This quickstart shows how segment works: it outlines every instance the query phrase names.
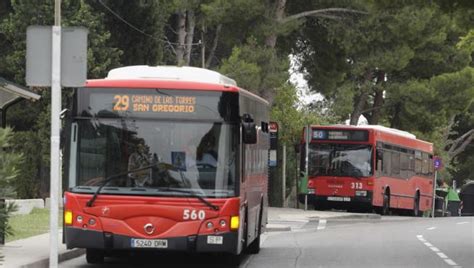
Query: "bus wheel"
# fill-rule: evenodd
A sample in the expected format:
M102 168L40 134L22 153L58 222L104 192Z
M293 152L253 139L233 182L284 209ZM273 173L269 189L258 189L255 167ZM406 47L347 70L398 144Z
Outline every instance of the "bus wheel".
M259 215L259 219L257 223L258 224L257 237L252 241L250 245L248 245L246 252L250 254L255 254L259 253L260 249L260 239L262 216L263 210L262 212L263 207L262 205L260 211Z
M241 262L241 254L237 255L233 254L228 254L226 263L231 267L239 267L239 266Z
M381 213L383 215L388 215L390 210L390 197L386 192L383 197L383 205Z
M105 255L103 250L96 249L92 249L88 248L87 250L86 248L86 257L87 263L92 264L100 264L104 262L104 259Z
M420 199L418 193L414 199L414 204L413 213L412 211L413 216L418 217L422 214L420 212L419 203Z
M247 253L251 254L255 254L259 253L260 249L260 233L259 233L252 243L248 246L247 251Z

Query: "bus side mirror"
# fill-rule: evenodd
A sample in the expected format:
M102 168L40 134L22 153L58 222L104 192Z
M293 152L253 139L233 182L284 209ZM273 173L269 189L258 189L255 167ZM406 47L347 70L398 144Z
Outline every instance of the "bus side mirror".
M243 143L248 144L253 144L257 143L257 132L256 125L253 118L252 118L250 114L244 114L243 117L242 127Z

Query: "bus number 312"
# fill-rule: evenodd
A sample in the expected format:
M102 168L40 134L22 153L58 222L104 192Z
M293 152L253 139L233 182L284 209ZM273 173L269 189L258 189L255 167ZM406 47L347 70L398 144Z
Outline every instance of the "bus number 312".
M184 209L183 214L183 220L194 220L198 219L201 220L205 219L205 212L206 211L202 210L197 211L197 210Z

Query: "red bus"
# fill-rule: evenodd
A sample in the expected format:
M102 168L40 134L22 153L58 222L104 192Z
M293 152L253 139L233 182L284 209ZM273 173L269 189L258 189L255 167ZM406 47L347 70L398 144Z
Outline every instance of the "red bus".
M84 88L74 90L73 103L67 117L65 160L68 189L64 195L64 241L68 248L85 248L87 261L91 263L101 263L108 254L120 251L138 251L142 250L227 253L237 261L241 252L256 253L260 250L260 235L267 224L268 186L269 114L267 101L237 86L233 80L213 71L193 67L151 66L130 66L111 70L105 79L89 80Z
M308 170L307 175L308 202L314 205L316 209L328 209L332 208L359 211L375 210L384 215L388 213L390 209L409 211L414 215L418 216L424 211L430 210L432 205L434 176L433 159L433 144L417 139L414 135L407 132L380 126L356 126L336 125L334 126L311 126L308 134L304 129L301 144L301 166L302 174L306 175L306 166ZM302 203L306 195L300 193L299 198ZM306 134L310 137L306 146Z

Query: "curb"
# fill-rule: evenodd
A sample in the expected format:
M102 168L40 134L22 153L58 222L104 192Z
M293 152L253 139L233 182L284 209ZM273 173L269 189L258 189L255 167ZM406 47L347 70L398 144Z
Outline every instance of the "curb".
M267 224L266 229L265 227L265 232L284 232L291 231L291 227L290 226L275 224Z
M75 258L76 258L86 253L84 249L71 249L73 250L69 250L62 252L60 252L58 256L59 263ZM22 264L21 268L48 268L49 266L49 257L36 261L29 264L23 265Z
M382 218L381 215L377 214L354 214L350 215L344 215L332 217L325 218L323 218L328 220L333 219L375 219L373 220L377 219L378 220Z

